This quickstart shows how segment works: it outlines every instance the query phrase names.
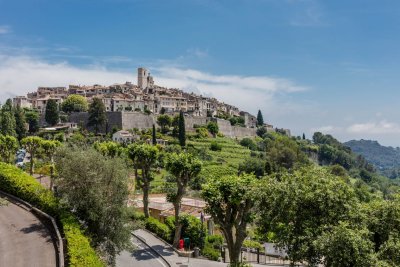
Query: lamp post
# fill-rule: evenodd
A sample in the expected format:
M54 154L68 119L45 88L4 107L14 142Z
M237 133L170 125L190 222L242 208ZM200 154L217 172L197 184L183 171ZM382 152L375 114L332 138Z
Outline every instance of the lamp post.
M200 215L201 225L201 248L205 247L204 246L204 232L203 234L204 228L204 215L202 210Z

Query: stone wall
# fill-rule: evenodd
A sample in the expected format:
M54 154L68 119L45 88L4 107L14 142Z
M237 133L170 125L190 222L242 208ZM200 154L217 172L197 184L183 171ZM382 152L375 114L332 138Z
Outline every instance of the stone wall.
M147 115L140 112L107 112L107 124L100 128L101 133L111 132L113 128L127 130L135 128L142 129L151 129L153 124L157 121L157 117L152 115ZM219 130L224 136L234 138L251 137L256 136L256 128L247 128L235 126L231 126L230 122L226 120L215 118L199 117L185 116L185 126L187 131L195 131L194 125L206 125L209 121L214 121L218 124ZM93 127L89 127L87 126L89 114L86 111L81 113L74 113L70 115L69 120L93 132Z
M122 129L126 130L135 128L142 129L147 129L152 128L153 123L155 122L155 118L151 115L147 115L140 112L122 112L121 114L122 120Z

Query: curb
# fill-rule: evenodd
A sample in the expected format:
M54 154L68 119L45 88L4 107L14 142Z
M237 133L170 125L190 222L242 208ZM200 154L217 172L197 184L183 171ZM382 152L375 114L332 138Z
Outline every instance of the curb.
M157 239L173 250L177 253L179 257L183 257L188 258L187 253L181 253L183 252L175 248L170 244L153 233L146 229L139 229L142 230L148 233L149 234L150 234ZM193 251L192 251L188 254L190 254L192 258L192 255Z
M168 267L172 267L172 265L158 252L150 246L147 244L146 239L145 241L142 237L138 236L132 232L131 234L136 238L138 239L148 247L151 251L157 255L166 263Z
M63 267L65 266L64 259L64 252L63 241L61 237L60 233L54 218L33 206L27 202L19 198L0 190L0 195L3 195L17 203L21 205L22 204L29 211L30 211L38 217L43 217L48 220L54 229L48 229L53 233L53 237L55 232L56 240L56 249L58 253L57 254L57 266L59 267Z

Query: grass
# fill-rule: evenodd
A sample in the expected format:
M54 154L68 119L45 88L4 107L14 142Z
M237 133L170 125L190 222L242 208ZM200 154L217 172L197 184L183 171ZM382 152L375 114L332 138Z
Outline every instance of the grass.
M209 138L189 140L187 141L187 145L199 149L203 149L213 158L210 160L203 160L203 167L200 175L207 179L213 176L233 175L237 174L239 164L244 161L244 159L250 156L250 150L247 148L242 146L236 141L234 139L222 137L215 138ZM169 174L164 168L155 173L155 177L151 184L151 193L164 193L165 176ZM216 142L221 145L222 149L221 151L212 151L210 148L212 142Z
M212 156L212 161L203 161L203 168L201 173L204 177L208 178L212 176L219 176L233 174L237 174L237 170L240 163L246 158L250 156L250 150L244 147L237 143L234 139L228 138L223 138L220 137L216 138L209 138L193 140L186 142L190 145L198 149L202 148L206 149L207 153ZM222 149L221 151L211 151L210 148L212 142L216 142L221 145Z

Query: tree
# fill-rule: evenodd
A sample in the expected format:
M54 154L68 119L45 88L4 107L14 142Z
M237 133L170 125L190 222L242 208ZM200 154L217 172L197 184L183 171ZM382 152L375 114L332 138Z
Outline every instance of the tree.
M47 102L46 106L45 115L45 120L48 124L52 126L56 125L59 121L59 112L57 102L53 99L49 99Z
M65 147L58 150L55 157L56 168L58 173L57 184L58 192L62 202L67 204L84 224L88 233L91 237L93 243L106 257L108 265L115 265L115 255L126 248L130 241L132 226L131 220L128 216L127 204L129 193L128 186L129 174L128 169L123 159L105 157L92 148L85 149L70 147Z
M258 110L257 119L257 126L263 126L264 124L264 122L262 114L260 110Z
M178 130L178 134L179 144L182 146L180 147L185 147L186 145L186 138L185 125L185 121L183 111L180 111L179 118Z
M34 160L38 151L41 147L43 140L42 138L34 136L28 136L30 137L26 137L23 139L21 141L22 146L26 148L26 150L30 155L30 175L33 175L34 169Z
M248 158L241 163L239 165L238 171L240 175L242 173L253 174L258 178L264 176L265 170L265 162L262 160L258 158L255 158L252 157Z
M302 138L304 141L306 139L305 134L306 133L303 133Z
M166 110L163 106L160 110L160 114L165 114L166 112Z
M181 203L183 196L185 195L188 184L191 180L197 177L201 170L202 165L200 160L195 157L191 154L184 152L178 154L174 153L168 155L167 160L165 166L167 171L173 175L173 181L176 185L176 190L167 194L168 201L172 202L174 207L175 213L175 221L176 225L173 243L173 247L177 247L180 238L182 225L181 220L179 219Z
M93 126L96 134L99 132L101 126L103 126L106 121L106 109L104 103L98 98L93 98L93 102L90 104L89 109L89 113L88 126Z
M128 153L129 157L132 161L135 167L135 173L137 185L142 189L143 193L143 208L146 219L149 217L148 201L148 197L150 189L150 183L154 178L151 172L157 162L159 156L159 152L157 147L151 145L145 144L139 145L135 144L128 147ZM137 169L141 169L141 175L138 175Z
M217 123L215 122L210 122L207 124L207 128L208 130L214 137L215 138L219 131L219 128Z
M154 125L153 123L152 136L152 144L155 145L157 144L156 133L155 123Z
M16 134L19 141L26 136L26 132L27 132L25 124L26 123L25 116L23 109L19 108L15 108L14 113L14 115L16 123Z
M6 136L0 134L0 155L1 157L3 162L9 163L13 163L13 160L16 152L18 148L18 142L16 138L15 137L6 135Z
M43 140L41 143L41 148L43 149L44 153L47 157L50 163L50 189L53 190L54 180L54 156L56 152L57 148L61 146L61 144L59 141L47 140Z
M296 262L307 261L312 267L319 262L322 256L316 244L317 239L331 229L336 226L342 221L352 221L354 214L357 214L357 199L353 189L339 177L330 174L328 170L317 167L305 167L291 173L287 172L269 176L263 180L260 189L261 200L257 204L260 216L257 222L261 233L274 232L274 241L281 248L287 250L288 256L292 263Z
M118 143L111 141L108 141L104 142L97 142L94 144L94 148L104 156L108 157L113 158L121 156L124 152L124 148Z
M235 176L214 177L203 187L202 196L206 202L206 211L220 227L227 243L228 247L229 255L231 262L231 266L239 266L239 259L242 245L247 235L246 230L247 225L253 221L253 218L256 196L257 181L254 175L247 175Z
M62 104L61 107L62 111L66 112L64 113L80 112L84 112L88 110L88 103L85 97L84 97L80 95L72 94L68 96Z
M12 103L11 99L8 99L1 109L0 118L0 134L14 136L16 136L16 123L13 111Z
M32 133L36 133L39 129L39 116L38 112L31 110L25 112L25 118L29 126L29 133L34 134Z
M322 262L326 267L334 267L338 266L345 267L355 267L376 266L376 259L374 255L374 244L370 241L368 229L364 228L358 229L350 226L348 222L339 222L338 226L335 226L329 231L324 232L321 236L318 237L315 243L320 255L323 255Z
M169 127L170 127L172 122L172 118L170 116L166 115L159 115L157 119L157 123L160 125L161 129L162 132L165 133L167 132Z

